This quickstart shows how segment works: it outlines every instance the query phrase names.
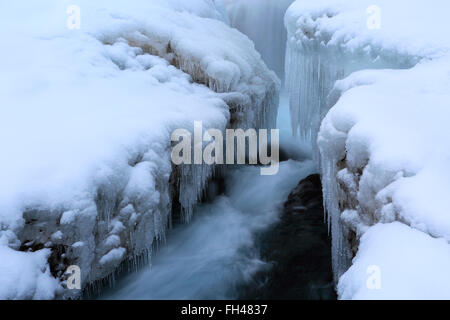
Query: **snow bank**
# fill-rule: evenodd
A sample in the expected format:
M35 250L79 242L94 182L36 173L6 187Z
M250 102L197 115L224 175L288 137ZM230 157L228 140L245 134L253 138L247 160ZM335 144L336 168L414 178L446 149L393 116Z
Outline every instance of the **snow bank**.
M443 239L437 239L417 230L398 222L386 224L378 224L372 227L362 236L359 250L350 269L343 275L339 284L338 290L342 299L398 299L396 300L417 299L425 300L432 299L450 299L450 277L446 276L450 267L450 249L447 241ZM375 279L379 274L379 280ZM362 287L361 283L367 284Z
M56 293L60 291L59 283L50 273L49 267L47 261L50 254L50 249L45 249L31 253L21 252L12 249L5 245L0 237L0 255L2 262L0 265L0 299L53 299Z
M0 160L0 256L14 255L14 263L1 265L7 275L16 265L27 264L35 277L14 273L18 280L13 282L4 277L0 278L1 298L52 298L56 292L55 278L62 281L68 265L80 265L83 286L110 275L122 262L130 260L133 266L137 258L150 253L154 239L162 241L171 217L172 187L178 187L177 194L186 215L190 214L212 171L181 168L173 171L170 159L170 133L177 128L192 129L194 121L202 121L205 127L224 129L228 126L270 127L275 121L279 80L266 67L250 41L243 35L227 26L224 8L220 1L196 0L187 2L175 0L129 1L76 1L80 12L80 29L67 28L69 1L46 0L34 3L23 1L0 4L0 19L9 27L0 29L4 49L1 54L0 99L0 131L2 156ZM23 280L24 286L14 286Z
M445 195L450 194L450 172L448 168L450 132L447 124L450 120L450 75L448 71L450 63L450 40L446 34L449 26L445 16L450 8L446 1L438 1L432 5L424 1L378 1L375 9L369 1L324 1L297 1L289 9L285 19L288 32L288 65L291 71L287 80L290 85L293 126L305 137L318 142L325 198L333 240L333 264L336 280L349 268L353 257L353 266L340 279L338 289L341 298L448 298L448 273L437 265L448 260L450 225L449 205ZM383 286L380 292L367 291L365 268L369 260L371 265L380 266ZM431 259L419 265L407 267L416 275L410 282L404 281L409 273L401 275L407 264L421 259ZM417 252L409 247L418 244ZM374 16L380 10L379 20ZM387 256L380 255L383 249Z

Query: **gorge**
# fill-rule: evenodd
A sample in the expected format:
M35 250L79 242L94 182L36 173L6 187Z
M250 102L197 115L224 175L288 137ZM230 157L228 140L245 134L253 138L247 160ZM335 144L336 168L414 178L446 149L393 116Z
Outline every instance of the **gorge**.
M368 0L131 0L79 0L76 6L65 1L47 0L37 3L18 1L0 7L0 19L18 32L0 31L8 49L2 52L0 135L5 156L0 158L0 299L450 299L450 246L450 223L447 200L450 189L449 151L450 53L445 0L437 0L432 6L421 0L379 0L376 6ZM251 137L253 132L274 132L267 152L252 157L241 153L232 164L240 145L228 148L229 161L219 161L224 145L209 144L206 161L199 161L203 143L232 132ZM178 139L196 134L200 122L209 135L200 134L200 144L190 140L177 145ZM67 270L80 270L79 288L69 288ZM196 163L174 161L174 149L180 160L193 154ZM73 15L78 14L76 28L68 27ZM19 49L24 43L33 48L33 54ZM367 283L376 276L376 287Z

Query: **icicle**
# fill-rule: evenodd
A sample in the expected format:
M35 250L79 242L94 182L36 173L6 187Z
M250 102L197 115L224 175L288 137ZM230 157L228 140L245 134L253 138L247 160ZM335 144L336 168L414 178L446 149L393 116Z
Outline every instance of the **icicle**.
M385 55L373 49L370 54L365 55L360 52L346 52L339 46L328 45L320 40L303 37L299 41L294 33L297 29L290 26L287 31L293 34L288 34L286 57L286 86L289 92L291 120L294 136L300 135L301 139L308 142L312 145L314 159L319 163L322 176L324 203L326 217L332 237L332 257L335 282L347 270L351 263L351 257L347 235L340 221L341 209L339 205L345 198L344 192L340 187L337 181L338 163L345 158L345 140L339 147L335 146L341 142L338 137L329 137L329 143L322 141L322 146L318 142L319 132L323 119L336 101L336 97L330 96L336 81L344 78L352 72L363 69L388 68L409 68L418 60L415 56L408 59L393 60L389 54Z
M315 160L319 163L322 176L324 203L326 218L332 238L332 260L335 283L350 266L352 256L347 232L339 219L343 210L339 205L345 202L346 197L337 180L338 165L345 157L345 140L341 142L339 136L327 137L327 141L318 141L320 127L325 125L321 122L338 97L330 97L336 81L345 77L355 71L363 69L388 68L406 68L411 66L417 61L415 57L398 61L392 61L389 56L373 60L371 56L359 55L351 52L345 53L336 47L326 45L317 41L306 40L302 43L298 43L293 36L288 38L286 58L286 83L289 93L292 126L294 135L300 134L301 139L311 143Z
M286 41L286 31L283 25L283 20L285 12L293 0L259 0L255 1L243 0L235 0L227 2L227 9L230 19L230 25L245 34L254 42L256 50L259 52L269 68L277 73L280 78L284 73L284 48Z
M343 78L346 73L345 64L335 55L328 53L322 44L313 44L298 46L296 42L292 43L289 40L287 44L286 65L286 82L289 93L291 117L291 122L294 136L300 135L301 139L305 141L310 142L313 147L315 159L318 160L319 156L316 142L322 117L326 114L330 107L327 103L327 98L329 93L333 87L336 80Z

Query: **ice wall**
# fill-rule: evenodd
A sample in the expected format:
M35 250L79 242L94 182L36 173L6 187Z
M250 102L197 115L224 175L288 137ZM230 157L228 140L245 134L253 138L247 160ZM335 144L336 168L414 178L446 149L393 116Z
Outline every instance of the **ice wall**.
M81 268L82 286L93 284L94 290L101 280L112 282L116 271L136 268L150 257L153 246L164 241L166 231L171 221L171 206L177 195L187 221L213 170L209 168L187 167L173 168L170 159L170 133L177 128L192 130L194 121L202 121L205 128L248 127L271 127L275 124L279 83L275 74L269 71L247 38L226 25L223 6L216 7L215 2L207 0L183 1L82 1L77 3L82 12L80 29L67 28L67 2L48 0L33 4L20 1L0 7L0 19L17 32L12 38L5 30L0 31L6 45L12 49L1 52L2 70L0 95L2 117L1 136L11 136L9 140L2 140L2 149L10 156L0 159L0 173L3 178L0 187L0 242L2 258L15 257L15 262L3 266L0 278L0 298L44 298L78 296L78 291L62 290L67 266L76 264ZM8 278L9 268L28 263L33 272L15 273L15 282ZM19 48L18 43L26 43L33 48L33 55ZM18 289L19 281L27 284Z
M333 265L339 296L345 299L402 298L449 298L448 277L440 266L447 265L449 259L448 238L449 227L448 204L432 194L450 193L447 176L448 172L444 164L450 155L440 147L448 143L449 131L443 123L449 120L448 55L450 46L444 30L448 30L442 9L449 5L444 1L431 5L423 1L415 1L413 5L405 1L381 1L375 9L369 1L324 1L296 1L288 10L285 21L288 30L287 77L290 92L291 114L294 129L316 146L316 157L321 163L324 198L332 235ZM368 268L374 266L381 272L383 286L372 291L368 284ZM427 258L432 260L421 266L414 263L425 250ZM378 28L373 28L374 10L381 13ZM417 282L407 280L408 274L424 280ZM417 253L409 249L409 245L417 245ZM400 271L409 268L411 273Z
M329 95L336 81L343 78L355 71L365 69L404 68L410 67L419 61L420 57L413 53L398 54L394 51L390 51L378 45L369 45L368 41L356 46L348 39L342 39L343 43L339 43L337 39L333 39L333 35L323 31L318 30L321 26L327 27L326 21L335 15L335 8L325 6L323 11L306 11L303 15L300 10L302 2L295 2L288 11L285 18L285 23L288 33L288 37L286 53L286 87L289 93L291 117L291 124L294 136L300 135L303 140L308 141L315 147L321 121L337 98ZM318 151L316 147L316 155L318 159ZM346 42L350 42L346 48Z
M270 69L275 71L280 78L284 78L284 65L286 37L286 31L283 25L283 18L286 10L293 0L225 0L225 4L230 18L230 25L245 34L255 43L255 47L267 64Z

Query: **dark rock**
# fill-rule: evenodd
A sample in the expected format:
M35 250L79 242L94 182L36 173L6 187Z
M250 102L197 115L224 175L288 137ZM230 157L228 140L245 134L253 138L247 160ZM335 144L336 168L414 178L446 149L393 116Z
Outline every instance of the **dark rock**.
M319 175L311 175L299 183L289 196L285 204L278 223L273 227L259 235L257 241L260 248L262 259L271 263L273 267L266 271L262 271L248 284L241 291L240 299L310 299L314 300L325 299L336 299L336 294L334 290L331 262L331 245L327 225L324 221L324 211L322 203L322 189Z

